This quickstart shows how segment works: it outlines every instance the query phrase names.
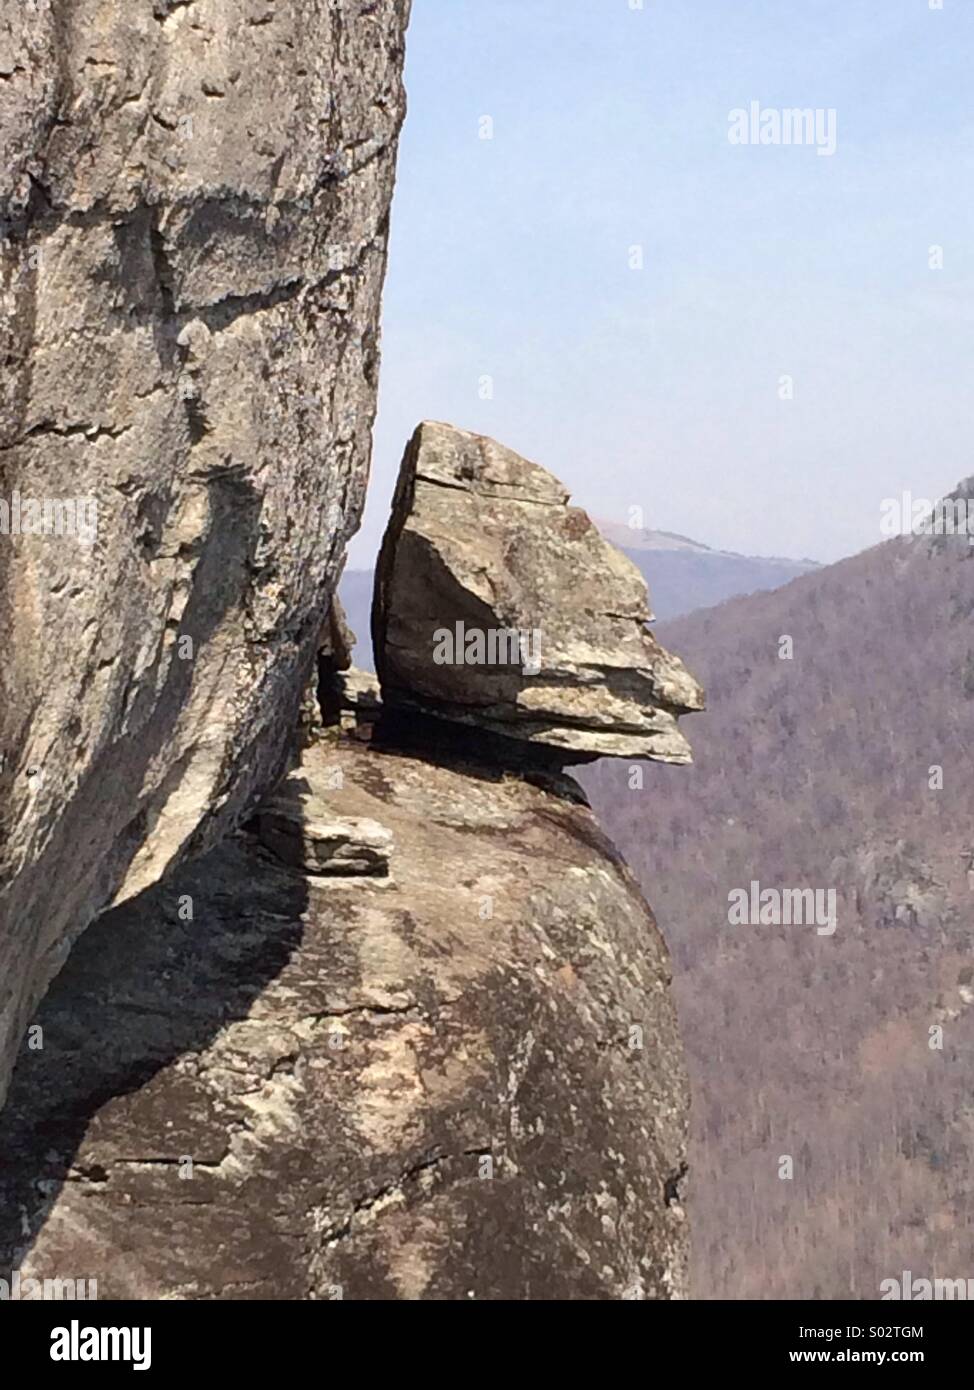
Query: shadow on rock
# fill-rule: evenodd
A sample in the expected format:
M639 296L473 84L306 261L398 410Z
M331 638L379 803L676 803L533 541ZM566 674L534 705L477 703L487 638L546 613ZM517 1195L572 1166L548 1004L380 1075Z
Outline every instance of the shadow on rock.
M99 1180L98 1172L73 1168L73 1161L95 1115L113 1099L141 1089L178 1058L202 1051L225 1025L246 1016L254 999L283 969L301 943L308 892L305 878L266 862L255 876L250 837L239 837L105 916L85 933L47 995L28 1031L0 1123L0 1270L20 1267L64 1183ZM203 922L193 907L204 899L209 909ZM239 892L243 881L249 881L253 891Z

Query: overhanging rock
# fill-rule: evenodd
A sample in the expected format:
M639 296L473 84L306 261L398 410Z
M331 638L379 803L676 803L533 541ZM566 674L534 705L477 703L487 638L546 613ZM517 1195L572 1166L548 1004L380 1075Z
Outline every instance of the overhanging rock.
M441 423L420 424L406 451L377 571L373 618L375 660L387 709L416 711L549 750L565 764L609 755L687 764L691 749L676 721L683 714L703 708L703 691L679 660L661 647L644 625L651 619L645 582L634 564L601 536L584 511L570 506L568 493L549 472L491 440Z

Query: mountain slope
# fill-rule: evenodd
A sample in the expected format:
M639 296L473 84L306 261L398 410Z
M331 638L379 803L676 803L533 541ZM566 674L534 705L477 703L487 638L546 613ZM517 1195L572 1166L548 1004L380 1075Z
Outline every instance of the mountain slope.
M732 597L775 589L816 568L813 562L746 556L705 549L664 549L644 550L625 548L625 552L638 566L648 583L653 610L659 621L669 621L701 608L714 606Z
M878 1297L880 1280L900 1275L966 1277L974 1268L970 1214L974 1152L972 906L965 853L974 835L971 752L974 740L974 550L961 538L897 540L770 592L728 602L662 626L657 634L704 681L709 711L686 723L696 765L677 776L663 766L631 770L602 763L584 774L595 808L641 880L652 885L659 920L676 959L677 998L690 1059L695 1115L691 1164L695 1294L704 1297ZM762 887L835 889L838 926L831 936L813 926L729 925L728 894L756 879ZM785 1155L793 1159L794 1177L779 1177Z

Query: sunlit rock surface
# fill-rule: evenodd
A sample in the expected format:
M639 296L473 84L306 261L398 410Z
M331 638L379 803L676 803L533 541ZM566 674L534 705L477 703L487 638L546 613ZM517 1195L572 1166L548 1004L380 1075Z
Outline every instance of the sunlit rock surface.
M568 505L568 493L549 472L489 439L439 423L421 424L407 448L377 571L372 625L376 667L389 709L413 709L555 751L564 764L604 756L637 757L676 763L690 762L690 748L676 721L680 715L703 707L703 692L681 662L658 644L644 626L651 617L644 580L634 564L603 538L585 513Z

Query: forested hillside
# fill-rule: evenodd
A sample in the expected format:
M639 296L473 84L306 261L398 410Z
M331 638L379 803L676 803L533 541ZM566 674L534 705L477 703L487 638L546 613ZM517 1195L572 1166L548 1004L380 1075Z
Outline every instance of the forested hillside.
M898 539L772 592L734 600L657 628L658 636L706 685L709 712L685 721L696 759L693 769L601 763L582 776L604 823L642 880L674 955L682 1028L690 1058L694 1105L691 1181L695 1295L706 1297L878 1297L880 1281L909 1269L917 1276L974 1276L974 960L968 848L974 849L974 549L964 537ZM836 889L839 921L834 935L819 935L814 925L728 925L728 894L756 879L763 887ZM783 1155L794 1159L794 1177L779 1177Z

